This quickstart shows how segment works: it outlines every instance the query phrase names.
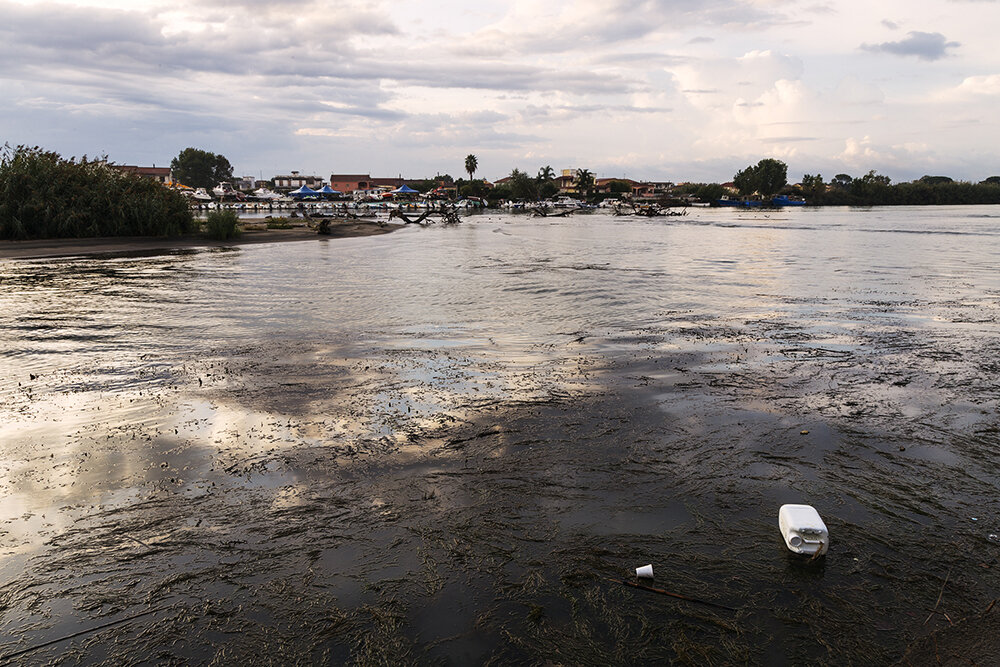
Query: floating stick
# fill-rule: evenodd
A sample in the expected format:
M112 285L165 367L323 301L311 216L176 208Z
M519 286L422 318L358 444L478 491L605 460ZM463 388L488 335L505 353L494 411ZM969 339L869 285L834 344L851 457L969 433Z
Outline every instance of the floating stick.
M691 602L698 603L730 611L738 611L738 609L710 601L695 598L672 592L662 589L642 585L638 583L626 580L610 578L604 577L609 581L660 594Z
M158 608L143 612L124 618L102 624L95 627L83 630L30 647L4 655L0 656L0 664L4 664L13 659L46 647L90 633L104 629L146 616L166 609Z

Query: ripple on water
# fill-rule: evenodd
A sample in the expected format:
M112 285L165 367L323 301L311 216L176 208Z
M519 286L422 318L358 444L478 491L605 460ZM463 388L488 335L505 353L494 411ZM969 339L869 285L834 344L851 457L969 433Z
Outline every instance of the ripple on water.
M770 216L704 209L670 221L630 221L597 214L552 222L495 214L456 226L339 242L248 246L230 251L0 262L0 612L0 654L152 608L163 612L38 652L38 661L229 660L412 662L416 661L595 662L650 661L767 662L776 656L812 664L898 661L909 642L949 623L934 607L954 620L983 609L1000 583L989 537L1000 523L994 508L1000 458L995 351L1000 341L995 209L929 209L787 211ZM778 505L805 501L818 506L834 537L825 563L805 564L787 553L775 528ZM744 609L733 616L609 583L652 561L662 587Z

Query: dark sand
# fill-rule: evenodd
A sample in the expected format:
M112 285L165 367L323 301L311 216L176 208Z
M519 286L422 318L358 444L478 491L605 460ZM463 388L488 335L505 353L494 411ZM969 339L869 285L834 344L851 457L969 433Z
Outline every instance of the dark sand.
M333 221L330 235L319 235L314 229L304 226L287 229L245 229L239 238L226 240L215 240L199 235L189 235L177 237L109 237L54 239L38 239L22 241L0 241L0 259L21 259L115 253L130 253L205 247L228 247L252 244L315 240L327 238L347 238L384 234L399 229L402 225L392 224L380 225L373 222Z

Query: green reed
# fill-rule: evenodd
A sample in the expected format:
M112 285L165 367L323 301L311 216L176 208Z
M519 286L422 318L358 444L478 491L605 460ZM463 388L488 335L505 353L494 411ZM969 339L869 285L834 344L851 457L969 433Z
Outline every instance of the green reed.
M55 153L36 147L6 145L0 151L0 239L67 238L109 236L172 236L196 231L196 225L183 195L149 179L111 167L104 160L66 159Z
M239 227L239 217L235 211L226 209L228 210L215 210L210 212L205 219L204 226L207 237L217 240L227 240L240 236L241 231Z

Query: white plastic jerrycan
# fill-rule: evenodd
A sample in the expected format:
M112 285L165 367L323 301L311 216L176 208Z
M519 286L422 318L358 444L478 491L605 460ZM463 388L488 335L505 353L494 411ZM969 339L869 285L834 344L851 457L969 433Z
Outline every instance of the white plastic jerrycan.
M797 504L787 504L782 506L779 511L779 527L788 548L793 552L812 556L826 554L829 546L829 535L827 527L816 510L812 506Z

